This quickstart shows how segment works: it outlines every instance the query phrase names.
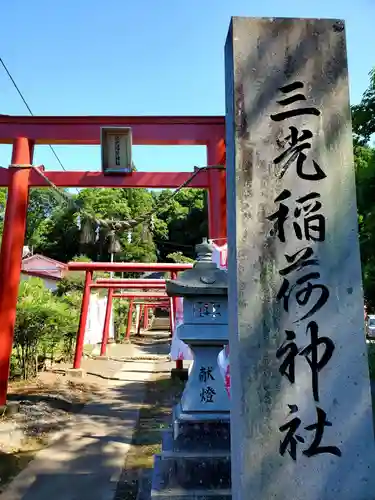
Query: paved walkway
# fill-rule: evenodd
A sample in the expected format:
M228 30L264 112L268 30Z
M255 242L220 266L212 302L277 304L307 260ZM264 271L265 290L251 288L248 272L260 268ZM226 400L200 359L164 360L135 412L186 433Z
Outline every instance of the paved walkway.
M160 361L151 360L129 361L116 364L119 369L114 373L114 362L99 360L86 360L92 369L98 368L104 378L108 378L108 389L100 400L87 404L82 411L72 420L72 424L55 438L49 447L39 452L31 463L17 476L0 497L1 500L113 500L137 419L139 405L143 400L145 386L144 382L157 372L170 370L171 365L165 363L165 355L168 351L166 344L157 346L155 354L160 354ZM153 349L147 346L147 353L152 354Z

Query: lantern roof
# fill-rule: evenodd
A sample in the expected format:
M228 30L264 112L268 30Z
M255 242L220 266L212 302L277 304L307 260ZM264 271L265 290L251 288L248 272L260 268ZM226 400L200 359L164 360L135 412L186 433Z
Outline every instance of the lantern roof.
M214 248L205 238L202 243L198 244L195 248L197 255L197 260L192 268L184 272L174 280L166 280L166 291L169 296L187 296L218 295L227 296L227 271L219 269L212 259Z

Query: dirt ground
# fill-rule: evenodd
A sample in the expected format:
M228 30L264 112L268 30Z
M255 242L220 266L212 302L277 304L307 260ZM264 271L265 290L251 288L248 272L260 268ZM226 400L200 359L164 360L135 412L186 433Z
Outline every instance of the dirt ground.
M0 494L8 482L17 475L33 458L36 452L47 446L58 433L63 430L76 413L80 411L87 402L100 399L101 394L108 390L109 380L121 369L126 357L158 356L168 350L165 346L166 340L165 335L153 334L153 338L134 337L131 347L122 346L125 353L115 351L114 356L119 359L95 360L88 351L82 362L82 367L86 373L83 379L69 377L66 372L72 365L62 363L53 367L53 370L41 372L35 380L14 382L9 383L8 400L18 402L20 411L12 415L0 414ZM131 447L124 464L124 470L118 488L116 499L136 500L138 485L138 477L141 471L152 468L154 454L160 452L161 430L170 424L170 418L173 404L183 387L182 383L159 375L155 375L146 385L145 399L141 408L138 422ZM153 349L147 349L151 344Z
M41 372L33 381L22 381L10 383L9 387L8 402L19 402L19 411L12 415L0 414L0 490L28 464L37 451L45 447L53 436L65 427L67 423L76 412L80 411L85 403L95 398L100 397L100 393L105 390L108 384L106 380L95 376L87 376L81 380L73 380L68 378L61 367L56 371Z

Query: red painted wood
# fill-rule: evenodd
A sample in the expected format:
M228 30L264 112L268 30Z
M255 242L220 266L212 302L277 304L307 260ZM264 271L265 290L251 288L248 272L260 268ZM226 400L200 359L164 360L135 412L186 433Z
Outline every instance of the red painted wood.
M90 285L92 281L93 272L89 270L86 273L84 288L79 325L77 333L76 346L75 350L75 354L73 366L74 369L79 369L81 365L82 353L83 353L84 337L86 327L90 296Z
M116 263L106 262L68 262L68 270L85 271L89 270L94 271L98 271L139 272L154 271L165 272L173 270L174 271L179 271L189 269L193 267L193 264L175 263L145 263L125 262L121 263L115 262Z
M0 143L12 143L13 139L20 136L27 137L39 144L100 144L100 128L104 126L126 126L132 128L133 145L188 145L207 144L212 137L225 138L225 120L223 116L152 116L128 117L106 116L64 116L60 117L52 116L10 116L2 115L0 119Z
M133 314L133 306L134 302L132 298L129 302L129 306L127 320L126 339L128 339L130 338L132 322Z
M132 278L128 279L120 278L98 278L95 283L102 284L122 284L126 286L129 286L135 284L165 284L166 280L164 279L158 279L136 278Z
M100 289L136 289L156 289L165 290L166 287L165 283L159 284L143 284L135 283L131 285L124 284L118 283L104 283L106 284L98 283L94 283L90 285L91 288Z
M148 292L150 293L144 292L127 292L123 293L115 293L113 294L113 298L143 298L147 299L149 298L153 299L158 298L164 299L168 298L168 295L164 293Z
M181 370L183 369L183 361L182 359L178 359L177 361L176 359L176 369Z
M47 171L43 172L52 183L58 187L101 188L158 188L162 189L179 187L190 178L193 172L134 172L130 174L122 175L105 175L101 172L77 171ZM207 188L209 180L207 171L201 171L188 186L192 188ZM30 187L44 187L48 186L48 182L36 172L32 170L30 180ZM0 168L0 187L6 187L9 183L9 173L8 169Z
M113 289L109 289L108 291L106 309L105 318L103 328L101 347L100 355L105 357L106 353L106 350L108 341L109 333L110 321L112 309L112 303Z
M148 302L150 301L144 302L134 301L133 304L136 305L146 305L153 308L157 307L161 307L165 308L168 307L169 309L169 302L165 302L161 300L158 302Z
M1 284L0 291L0 405L6 404L8 382L10 363L10 358L12 350L15 320L22 261L22 250L24 242L28 201L28 186L30 169L26 167L10 167L9 172L9 184L1 250L0 267ZM30 164L32 160L33 147L29 140L23 137L19 137L14 141L12 157L12 164Z
M148 329L148 319L149 309L148 305L145 304L144 307L143 328L146 329L144 330Z
M208 171L209 178L208 197L209 232L209 238L217 240L225 239L227 236L226 213L226 177L225 170L213 169ZM220 140L216 142L210 142L207 146L207 161L209 165L225 164L225 146L223 140Z

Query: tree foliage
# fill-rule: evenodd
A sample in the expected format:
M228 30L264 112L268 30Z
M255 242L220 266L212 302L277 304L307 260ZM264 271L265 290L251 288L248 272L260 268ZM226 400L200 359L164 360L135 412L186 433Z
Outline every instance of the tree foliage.
M205 194L204 190L186 189L179 192L172 201L159 215L159 226L155 225L154 235L159 253L159 259L163 261L174 260L169 257L177 252L191 259L195 259L195 245L201 242L203 237L207 236L208 232L207 215ZM168 197L171 191L165 190L159 194L154 196L157 201Z
M369 143L371 137L375 132L375 68L370 74L370 83L368 88L365 92L359 105L353 106L352 110L354 139L354 153L356 173L357 200L358 210L359 233L361 254L363 281L365 297L371 308L375 308L375 200L373 195L375 186L375 149Z
M369 86L365 92L360 103L352 107L352 111L353 129L355 141L360 144L363 145L367 144L371 137L375 132L375 67L370 73L370 82Z
M63 297L58 297L45 287L43 281L38 278L33 278L21 282L17 310L14 341L14 350L11 376L20 376L25 379L35 375L41 362L48 358L52 360L57 353L66 357L71 355L78 324L80 298L76 297L74 302L71 293Z
M162 209L131 230L116 231L115 237L120 249L114 256L114 261L136 262L175 261L176 253L184 258L195 258L194 248L208 233L204 190L185 189L181 191L169 202L170 190L151 192L145 189L102 189L82 189L77 195L71 195L77 206L94 219L101 219L117 221L133 219L153 211L156 203L166 201ZM106 227L94 227L88 238L79 222L80 211L64 203L53 190L44 188L30 189L25 245L32 247L34 252L65 262L72 260L81 255L92 261L110 261L111 241ZM0 237L3 229L3 218L6 202L6 188L0 190Z

